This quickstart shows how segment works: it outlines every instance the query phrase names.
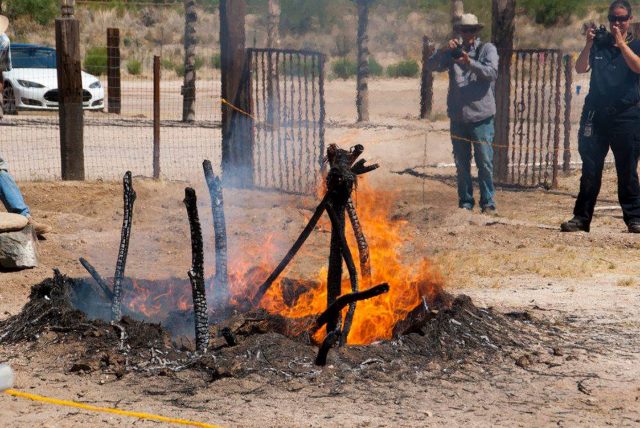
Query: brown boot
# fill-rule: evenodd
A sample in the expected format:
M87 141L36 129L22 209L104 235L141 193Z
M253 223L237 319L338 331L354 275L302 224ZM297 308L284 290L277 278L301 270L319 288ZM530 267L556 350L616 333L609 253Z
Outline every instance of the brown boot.
M52 227L48 224L42 223L36 221L31 217L29 217L29 224L33 226L35 232L38 237L42 237L43 235L52 231Z

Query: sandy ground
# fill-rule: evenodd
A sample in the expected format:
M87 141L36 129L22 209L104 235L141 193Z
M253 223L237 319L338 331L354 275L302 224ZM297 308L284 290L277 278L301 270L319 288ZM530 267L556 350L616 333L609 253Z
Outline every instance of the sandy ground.
M53 344L47 353L47 337L36 343L7 346L0 349L0 361L9 361L17 372L16 389L102 406L154 413L230 426L585 426L637 426L640 422L640 295L638 237L627 233L617 205L615 174L607 170L592 233L561 234L557 225L570 216L579 177L576 171L560 178L560 186L555 191L499 189L497 199L499 218L458 211L453 169L422 166L451 162L446 121L422 122L415 119L417 83L409 80L372 85L372 125L353 126L352 82L334 82L329 86L327 142L366 145L365 158L379 161L383 166L368 179L374 188L394 191L389 214L406 221L404 258L429 257L444 274L448 291L469 294L478 305L496 308L500 312L527 310L533 317L559 327L563 333L555 350L524 349L491 364L464 360L453 373L437 363L413 368L413 375L404 379L374 378L360 382L336 377L328 366L317 381L292 378L283 384L263 373L240 380L224 379L211 384L187 374L171 378L128 375L120 380L106 374L70 375L63 350ZM119 241L122 211L121 185L110 182L63 183L59 182L21 182L22 189L37 218L50 222L56 230L40 246L41 266L33 270L0 273L0 318L18 313L27 299L30 287L48 277L55 266L70 276L86 276L76 258L86 256L104 275L112 275ZM184 277L191 260L187 220L182 202L185 183L136 179L138 195L127 275L149 278ZM315 200L255 191L225 192L232 255L275 263L299 232L314 205ZM9 426L151 426L155 423L50 406L0 395L0 419ZM325 261L316 255L327 245L327 234L314 234L291 270L301 275L313 275ZM249 244L263 242L264 235L274 235L273 251L245 251ZM531 357L531 365L519 366L514 363L523 355ZM206 194L202 180L191 181L200 195ZM201 218L210 216L206 201L201 201ZM402 364L402 356L382 364ZM425 129L428 133L425 159Z

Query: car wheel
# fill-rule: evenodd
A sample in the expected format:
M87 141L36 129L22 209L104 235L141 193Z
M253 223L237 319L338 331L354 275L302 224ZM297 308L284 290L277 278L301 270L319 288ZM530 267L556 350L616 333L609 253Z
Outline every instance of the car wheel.
M9 115L13 115L17 114L16 100L13 88L8 82L4 87L2 97L2 106L4 113Z

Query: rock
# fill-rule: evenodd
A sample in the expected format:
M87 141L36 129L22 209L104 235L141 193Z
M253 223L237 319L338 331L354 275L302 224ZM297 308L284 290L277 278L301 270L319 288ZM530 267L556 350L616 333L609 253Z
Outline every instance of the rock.
M0 212L0 233L4 232L8 232L19 231L23 229L27 226L28 222L27 217L17 214L2 212Z
M0 267L10 269L34 268L38 266L37 240L33 226L27 225L23 229L16 231L0 232Z
M532 363L532 362L528 355L523 355L516 359L516 360L515 364L520 367L525 369L529 367Z

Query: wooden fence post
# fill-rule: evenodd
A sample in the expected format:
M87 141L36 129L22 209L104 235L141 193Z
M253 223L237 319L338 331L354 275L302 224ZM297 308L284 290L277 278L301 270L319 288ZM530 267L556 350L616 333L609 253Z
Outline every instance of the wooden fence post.
M499 62L498 77L496 84L496 108L494 145L496 149L494 157L494 171L498 180L503 182L508 180L509 172L509 141L510 119L511 71L511 66L513 51L513 39L515 31L515 0L492 0L492 41L497 48L500 56Z
M153 63L153 179L160 179L160 99L160 83L161 77L160 56L154 56Z
M572 104L573 76L574 60L572 55L565 55L565 97L564 101L565 105L564 130L564 142L563 165L563 171L567 173L570 169L571 157L570 145L571 147L571 122Z
M108 113L121 114L121 73L120 69L121 65L120 48L120 37L119 28L107 28L107 67Z
M63 0L61 8L61 17L56 19L55 23L57 64L57 75L59 94L60 141L61 159L61 175L63 180L84 180L85 176L84 165L83 126L83 94L81 70L81 60L79 42L80 33L78 20L74 16L74 8L75 0Z
M226 186L249 187L253 186L253 124L250 97L250 73L246 65L248 57L245 52L245 21L246 5L245 0L220 0L220 37L221 59L221 96L223 100L233 105L233 107L223 102L222 107L222 165L223 177Z
M369 66L368 32L369 10L369 6L372 0L357 0L358 25L357 34L357 94L356 98L357 118L357 122L369 122L369 103L368 88Z
M433 45L427 36L423 36L422 63L421 91L420 110L420 119L426 119L431 115L433 106L433 73L428 70L426 66L428 60L434 52L434 47Z

